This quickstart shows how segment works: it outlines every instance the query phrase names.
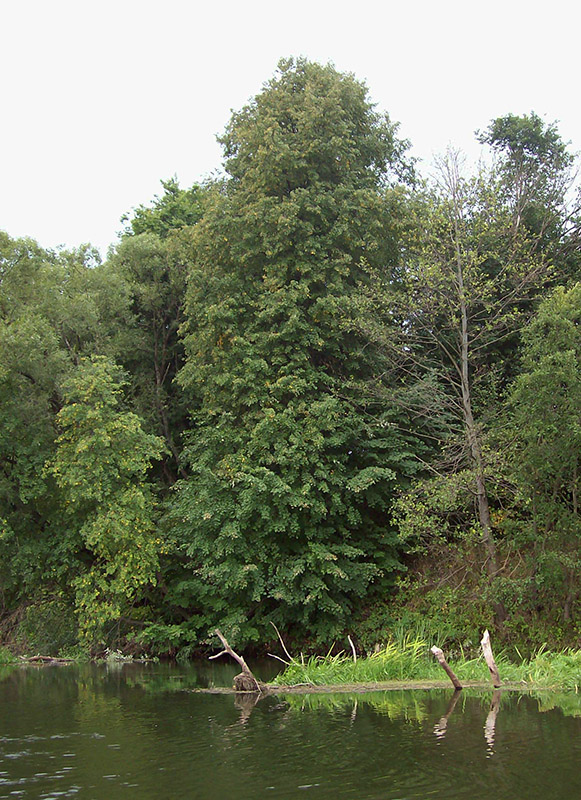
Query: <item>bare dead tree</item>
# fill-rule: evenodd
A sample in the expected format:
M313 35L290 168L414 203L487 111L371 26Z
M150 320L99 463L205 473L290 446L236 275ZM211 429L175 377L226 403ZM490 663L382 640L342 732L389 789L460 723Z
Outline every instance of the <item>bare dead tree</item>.
M238 692L257 692L261 693L266 690L266 686L262 683L258 681L242 657L233 650L219 629L215 629L216 634L222 643L224 650L210 657L210 659L215 659L224 655L229 655L240 665L242 672L234 677L233 682L233 688Z

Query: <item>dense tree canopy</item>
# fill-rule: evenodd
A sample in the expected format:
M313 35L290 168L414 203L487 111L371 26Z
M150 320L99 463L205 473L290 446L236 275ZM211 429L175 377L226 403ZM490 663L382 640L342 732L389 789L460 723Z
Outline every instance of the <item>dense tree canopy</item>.
M463 645L477 626L497 620L500 635L572 643L578 635L579 596L580 296L580 207L574 181L575 161L558 130L535 114L499 116L478 136L493 158L474 175L463 175L452 152L438 162L435 179L420 182L395 123L375 109L362 82L329 66L288 58L253 100L233 115L223 135L224 173L213 181L183 189L174 178L162 181L163 193L125 216L126 228L104 264L90 247L56 253L0 232L0 637L19 647L146 647L153 652L188 655L217 624L236 642L264 641L272 637L270 621L297 639L325 643L357 629L365 647L386 639L394 623L431 625ZM66 619L65 632L55 630L55 618Z
M269 619L288 625L292 620L307 630L322 629L349 614L353 601L397 566L393 534L386 523L385 508L396 484L405 476L405 443L393 428L384 425L385 409L372 408L360 388L367 373L377 370L378 354L352 320L353 302L394 244L381 186L403 166L393 124L374 113L362 85L334 70L300 61L281 64L280 73L250 105L233 118L224 140L229 178L195 229L184 329L187 360L179 380L195 406L185 453L191 476L181 484L169 518L187 560L189 576L181 585L182 602L208 610L203 622L226 620L249 636Z

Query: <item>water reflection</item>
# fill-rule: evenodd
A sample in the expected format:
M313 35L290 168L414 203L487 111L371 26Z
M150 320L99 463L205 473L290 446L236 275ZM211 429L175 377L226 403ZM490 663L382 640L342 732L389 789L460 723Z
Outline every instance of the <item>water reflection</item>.
M263 696L258 693L239 693L235 695L234 704L236 708L240 710L239 724L245 725L254 709Z
M454 710L460 696L462 690L455 690L451 698L445 713L436 723L434 727L434 733L438 739L444 738L446 732L448 721Z
M494 754L495 729L497 716L500 709L501 697L501 693L498 689L493 692L490 709L484 726L484 734L488 747L488 757Z
M458 799L494 796L496 800L526 800L541 793L555 800L581 797L581 777L578 766L581 749L581 697L547 694L522 696L505 692L385 691L354 695L208 695L190 691L201 683L214 684L217 674L200 676L192 668L163 665L128 665L117 671L100 668L17 669L0 683L0 800L17 796L27 798L86 797L95 800L161 800L178 797L212 800L234 794L240 800L251 798L295 798L311 792L318 800L347 798L373 800L417 799L437 794Z

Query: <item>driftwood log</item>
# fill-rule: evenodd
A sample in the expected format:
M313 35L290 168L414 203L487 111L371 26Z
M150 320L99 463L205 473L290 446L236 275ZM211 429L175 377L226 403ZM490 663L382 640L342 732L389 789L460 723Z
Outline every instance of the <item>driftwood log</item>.
M233 687L236 692L257 692L261 693L267 691L266 685L258 681L249 668L243 658L233 650L218 628L215 632L225 649L209 658L214 659L226 654L229 655L240 665L242 672L234 677L233 682Z
M442 649L434 645L430 650L435 657L450 679L454 687L457 691L463 688L457 677L448 664L443 653Z
M491 675L494 688L499 688L501 684L499 673L493 654L490 641L490 635L488 630L485 630L481 643L482 651Z
M29 657L21 656L18 659L23 663L46 665L65 665L74 663L74 659L62 658L50 656L37 655Z

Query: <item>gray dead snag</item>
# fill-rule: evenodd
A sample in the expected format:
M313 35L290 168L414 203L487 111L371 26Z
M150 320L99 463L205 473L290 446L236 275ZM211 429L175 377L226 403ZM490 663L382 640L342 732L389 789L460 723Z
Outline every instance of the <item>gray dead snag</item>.
M485 630L481 643L482 651L491 675L494 688L498 688L501 686L501 682L498 669L494 658L490 642L489 630Z
M460 690L463 688L457 677L448 664L445 658L442 649L436 646L431 647L431 651L450 679L453 685L456 690Z
M267 691L266 686L257 680L247 665L244 659L233 650L219 629L215 629L216 634L222 643L224 650L210 657L210 659L215 659L223 655L228 654L240 665L242 672L234 677L233 682L233 688L238 692L258 692L262 693Z
M353 641L350 635L348 635L347 638L349 642L352 651L353 661L356 665L357 661L357 656L355 646Z

